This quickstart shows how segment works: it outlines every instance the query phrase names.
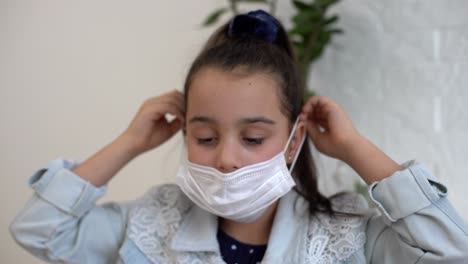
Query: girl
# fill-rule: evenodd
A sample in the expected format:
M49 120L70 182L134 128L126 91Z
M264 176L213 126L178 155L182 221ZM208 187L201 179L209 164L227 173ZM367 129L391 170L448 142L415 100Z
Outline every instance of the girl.
M127 129L110 144L81 164L66 160L54 160L31 177L30 184L36 192L11 225L10 230L17 242L30 252L45 261L58 263L377 263L467 263L468 235L466 226L448 202L446 188L421 165L412 161L398 165L356 131L344 110L329 98L316 96L303 103L304 88L299 75L289 40L281 24L273 17L261 10L237 16L214 33L192 65L187 76L183 93L175 91L149 99L144 103ZM156 186L140 199L130 203L108 203L97 206L96 201L105 194L107 182L126 164L137 156L162 144L179 130L183 131L187 153L176 176L176 183ZM361 197L355 194L340 194L326 199L317 189L316 172L308 144L301 145L308 136L319 151L348 163L369 185L369 192L380 213L370 211ZM169 113L177 117L169 123L164 116Z

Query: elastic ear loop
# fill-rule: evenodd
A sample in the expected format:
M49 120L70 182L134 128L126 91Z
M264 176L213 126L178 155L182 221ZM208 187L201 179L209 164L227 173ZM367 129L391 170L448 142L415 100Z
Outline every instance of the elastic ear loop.
M291 173L297 160L300 153L302 147L306 138L306 135L305 132L301 139L299 146L295 154L293 161L290 166L289 171ZM291 133L289 137L286 145L283 151L283 152L287 152L286 151L294 135L295 130L297 129L297 126L299 122L299 116L298 116L291 131Z

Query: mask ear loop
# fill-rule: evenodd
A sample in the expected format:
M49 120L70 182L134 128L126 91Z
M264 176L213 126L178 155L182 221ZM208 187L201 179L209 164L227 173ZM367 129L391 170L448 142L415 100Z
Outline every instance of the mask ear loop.
M295 154L293 161L290 166L289 168L289 172L291 173L297 160L300 153L302 147L304 143L306 138L306 135L305 132L301 139L299 146ZM297 117L293 127L291 131L291 133L289 137L286 145L283 151L283 152L287 152L286 151L294 135L294 133L297 128L299 121L299 117Z

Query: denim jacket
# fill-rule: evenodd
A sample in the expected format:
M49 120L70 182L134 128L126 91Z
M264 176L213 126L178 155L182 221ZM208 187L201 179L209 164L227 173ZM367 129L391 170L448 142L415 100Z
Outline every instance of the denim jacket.
M107 185L97 188L70 171L79 163L70 160L56 159L30 177L30 186L36 191L10 225L10 232L18 243L28 251L44 261L56 263L223 263L216 237L218 225L217 217L203 210L191 202L176 185L168 184L152 187L142 198L129 202L111 202L97 205L96 201L106 193ZM447 189L423 165L413 162L404 163L405 169L369 186L369 193L378 210L370 210L362 196L350 193L331 196L332 208L341 213L334 217L319 213L310 216L307 202L293 190L280 199L265 255L261 263L468 263L468 228L447 200Z

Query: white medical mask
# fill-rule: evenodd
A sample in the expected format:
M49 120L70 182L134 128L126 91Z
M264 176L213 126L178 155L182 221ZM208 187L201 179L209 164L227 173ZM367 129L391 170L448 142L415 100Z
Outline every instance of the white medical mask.
M230 173L224 173L214 168L193 163L188 160L187 155L181 165L176 178L177 183L185 194L196 204L203 209L220 217L240 222L253 222L259 218L268 208L272 204L291 190L295 185L291 173L305 139L305 134L301 141L299 147L289 169L285 159L285 152L293 136L299 120L297 118L286 145L283 151L266 161L243 167Z

